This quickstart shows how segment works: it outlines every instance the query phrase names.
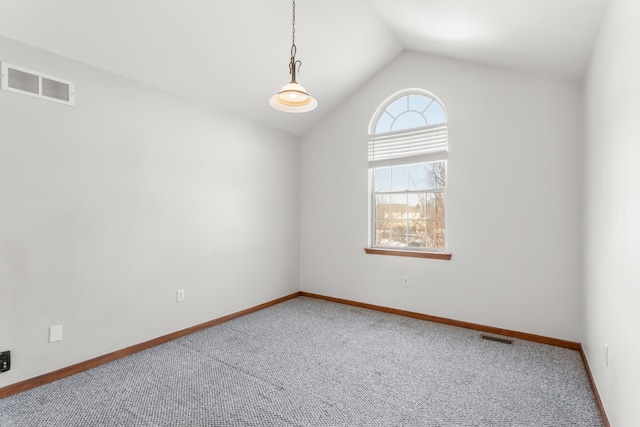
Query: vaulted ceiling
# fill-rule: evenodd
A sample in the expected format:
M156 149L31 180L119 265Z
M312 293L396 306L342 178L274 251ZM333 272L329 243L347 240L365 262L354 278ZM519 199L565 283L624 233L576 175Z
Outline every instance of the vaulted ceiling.
M291 39L292 4L290 0L256 0L234 1L202 0L0 0L0 35L84 63L172 92L245 117L256 122L297 135L304 133L372 76L405 49L486 64L548 74L578 81L582 79L608 0L296 0L296 34L297 58L303 62L297 80L320 102L317 110L302 114L290 114L272 110L267 99L289 81L289 62Z

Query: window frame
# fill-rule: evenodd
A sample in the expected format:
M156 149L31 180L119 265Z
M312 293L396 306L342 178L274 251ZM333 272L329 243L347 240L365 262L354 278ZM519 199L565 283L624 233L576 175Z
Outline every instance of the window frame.
M412 88L396 92L379 105L369 124L369 148L373 147L373 155L370 151L368 167L369 179L369 245L364 251L368 254L372 254L426 258L450 260L452 255L448 252L448 210L445 206L444 218L444 244L443 248L421 247L411 247L405 239L405 246L394 247L377 245L377 216L377 195L384 194L391 196L395 194L414 194L418 193L426 195L430 193L442 193L446 207L447 195L447 186L430 189L393 191L394 190L376 192L375 171L380 168L404 165L422 164L426 165L430 162L445 161L445 177L448 182L448 119L444 103L437 97L428 91L421 89ZM412 154L404 156L389 158L381 162L381 165L376 167L375 156L375 143L376 137L389 138L402 137L404 133L409 138L414 134L443 128L445 133L444 145L437 146L433 152L429 153ZM411 99L407 98L407 109L396 116L389 127L391 131L376 133L377 123L383 114L392 115L387 112L388 107L400 99L411 95L424 96L433 100L420 112L411 109L410 105ZM426 126L411 128L400 130L392 130L392 126L399 117L408 112L417 112L424 117ZM433 102L437 103L441 109L445 120L434 124L429 124L425 114ZM429 223L425 217L425 227ZM410 220L407 214L405 223Z

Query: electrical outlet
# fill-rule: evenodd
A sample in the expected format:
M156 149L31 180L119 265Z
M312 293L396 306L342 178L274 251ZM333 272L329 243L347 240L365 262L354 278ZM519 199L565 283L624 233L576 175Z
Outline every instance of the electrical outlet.
M608 367L609 365L609 347L605 342L604 347L604 359L605 367Z
M179 302L183 302L185 298L185 296L184 289L179 289L181 290L177 290L176 297L176 301Z
M409 287L409 278L407 276L403 276L402 281L402 286L405 287Z
M55 326L51 326L49 329L49 343L57 342L62 340L63 325L57 325Z
M11 363L10 351L5 351L0 353L0 373L10 370L10 361Z

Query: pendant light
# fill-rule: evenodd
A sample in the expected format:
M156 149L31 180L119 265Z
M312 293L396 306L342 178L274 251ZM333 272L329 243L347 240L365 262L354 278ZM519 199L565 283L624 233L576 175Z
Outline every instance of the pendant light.
M280 111L297 113L311 111L317 107L317 101L307 93L305 89L296 82L296 65L300 71L301 61L295 59L296 52L295 37L295 0L293 0L292 41L291 54L289 66L291 77L291 82L286 85L275 95L270 98L269 102L272 107Z

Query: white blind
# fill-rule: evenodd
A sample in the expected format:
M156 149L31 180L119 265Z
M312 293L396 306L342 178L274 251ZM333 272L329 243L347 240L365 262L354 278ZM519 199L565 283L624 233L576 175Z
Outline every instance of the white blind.
M419 161L439 158L443 158L447 150L447 124L443 123L418 129L374 135L369 136L368 155L369 167L378 167L402 163L406 163L407 160L412 161Z

